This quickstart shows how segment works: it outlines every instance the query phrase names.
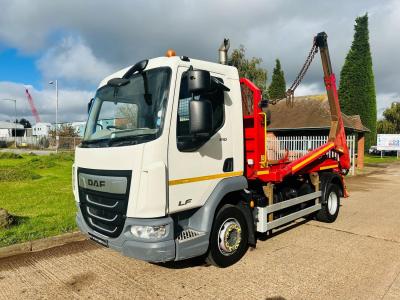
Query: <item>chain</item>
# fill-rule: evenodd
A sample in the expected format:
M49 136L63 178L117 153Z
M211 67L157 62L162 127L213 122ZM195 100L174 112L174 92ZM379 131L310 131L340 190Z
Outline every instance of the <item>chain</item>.
M314 40L312 47L306 59L306 60L298 74L291 86L290 86L286 92L286 98L281 99L271 100L271 104L275 104L279 101L286 99L286 103L289 105L293 106L294 94L294 92L298 86L299 86L308 70L315 56L318 52L318 48Z

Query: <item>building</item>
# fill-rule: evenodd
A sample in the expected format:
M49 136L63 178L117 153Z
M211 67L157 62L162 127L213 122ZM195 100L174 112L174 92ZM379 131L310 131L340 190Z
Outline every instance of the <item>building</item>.
M79 137L83 137L86 126L86 121L80 121L78 122L66 123L62 125L65 125L72 126L75 130ZM103 129L104 128L105 129L109 126L115 126L118 121L118 119L100 119L102 120L98 120L98 126Z
M40 122L42 123L37 123L33 126L32 127L32 135L35 136L47 136L50 134L50 130L54 130L55 128L55 124ZM57 125L57 129L60 130L65 126L69 126L73 127L80 137L82 137L85 129L86 122L67 122L63 123L58 123Z
M83 137L86 125L86 122L82 121L78 122L73 122L69 125L73 127L75 131L78 135L79 137Z
M17 136L24 136L25 132L25 129L23 125L17 123L17 124L11 122L1 121L0 122L0 138L2 138L13 137L15 128L17 128Z
M35 136L48 136L50 131L52 127L53 126L49 123L45 123L41 122L40 123L36 123L36 124L32 126L32 135Z
M281 101L274 105L268 106L271 113L271 121L268 127L268 132L276 137L323 137L328 136L331 123L331 118L329 104L326 94L322 95L295 97L293 106L288 106L285 101ZM362 124L360 115L348 116L342 113L343 122L347 136L355 136L357 153L357 161L356 163L358 168L363 168L364 156L364 137L365 133L371 131Z

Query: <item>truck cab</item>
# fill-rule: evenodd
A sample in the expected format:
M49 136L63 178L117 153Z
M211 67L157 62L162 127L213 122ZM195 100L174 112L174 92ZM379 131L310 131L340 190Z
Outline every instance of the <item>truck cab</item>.
M175 56L147 60L112 74L101 82L91 105L87 125L82 143L76 150L74 168L74 194L78 207L77 222L80 229L94 239L129 256L151 261L163 261L183 259L203 254L207 251L209 235L218 199L232 191L240 191L247 187L247 182L243 175L243 130L240 86L238 72L235 67ZM189 91L188 69L207 70L212 86L203 91ZM208 120L205 132L194 133L190 118L203 111L194 105L201 102L208 104Z

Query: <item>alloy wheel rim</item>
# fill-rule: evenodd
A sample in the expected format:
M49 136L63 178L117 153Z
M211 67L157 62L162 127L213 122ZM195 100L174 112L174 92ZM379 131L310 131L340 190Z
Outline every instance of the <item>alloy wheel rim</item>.
M229 218L223 222L219 229L218 236L218 247L220 252L225 256L229 256L235 253L239 247L242 239L241 234L242 230L240 224L237 220L233 218Z
M334 215L336 212L338 205L338 201L337 194L333 192L332 191L329 195L328 200L328 210L331 215Z

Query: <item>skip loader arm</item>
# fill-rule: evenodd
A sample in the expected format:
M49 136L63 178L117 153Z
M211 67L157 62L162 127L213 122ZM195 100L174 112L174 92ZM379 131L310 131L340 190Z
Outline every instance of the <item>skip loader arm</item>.
M324 75L324 80L331 112L331 125L328 140L326 144L324 144L298 159L286 165L279 173L278 179L283 180L284 177L288 175L294 174L305 169L309 169L313 162L325 155L331 150L339 154L339 164L336 166L342 174L346 174L350 168L350 159L349 154L341 111L338 96L336 85L336 79L332 69L327 42L327 36L325 32L320 32L314 39L314 45L320 52ZM328 159L325 164L317 164L315 170L325 169L325 167L334 165L332 159Z
M324 74L324 81L327 93L331 116L331 125L327 143L315 149L306 155L295 161L287 165L284 169L289 174L293 174L308 166L313 162L330 151L334 151L338 153L339 157L339 163L338 167L341 172L342 173L346 174L350 168L350 160L342 116L337 91L335 74L333 73L330 58L327 40L327 34L324 32L320 32L314 39L314 44L320 52L322 65Z
M327 41L327 34L324 32L320 32L315 38L315 43L320 52L324 75L324 80L331 112L331 125L328 139L328 143L334 142L334 149L339 155L339 165L342 171L350 170L350 161L349 152L346 141L346 137L344 127L337 91L335 74L333 73L331 63Z
M314 56L318 51L320 52L324 75L324 81L327 93L331 115L331 123L328 141L324 144L308 153L300 158L289 163L281 162L277 164L269 164L267 156L266 139L266 126L265 115L260 108L261 94L260 90L252 83L248 79L242 78L240 82L242 86L242 100L246 108L248 95L251 94L253 99L253 109L244 115L244 125L246 157L246 162L250 161L254 164L247 163L246 176L250 179L258 179L265 182L282 182L286 176L293 175L297 173L310 173L321 170L335 169L342 174L346 174L350 168L350 160L343 121L338 96L335 76L332 70L327 41L327 33L321 32L314 37L314 43L307 60L293 84L288 90L286 99L290 103L293 99L293 95L294 91L301 81L305 74ZM339 160L325 156L330 151L336 152L339 156Z

